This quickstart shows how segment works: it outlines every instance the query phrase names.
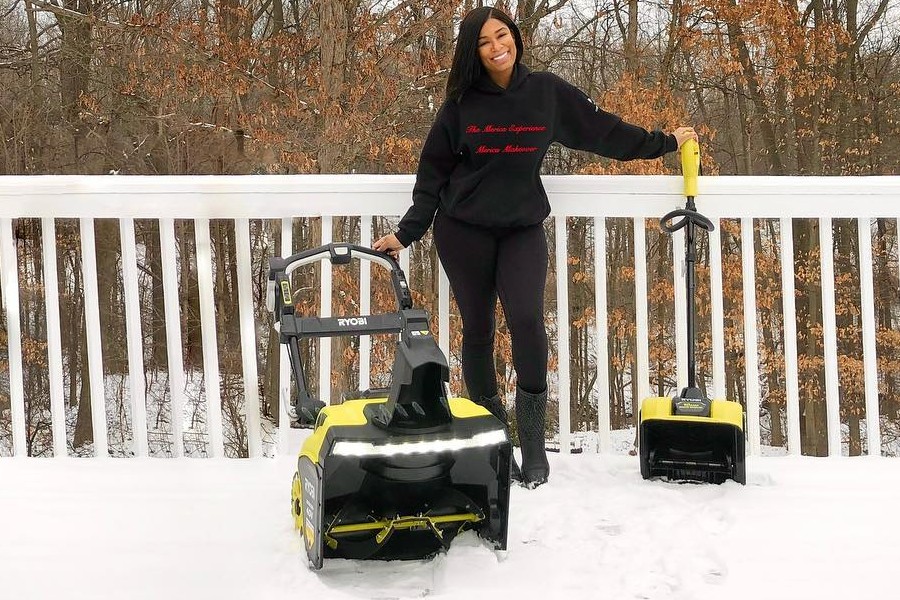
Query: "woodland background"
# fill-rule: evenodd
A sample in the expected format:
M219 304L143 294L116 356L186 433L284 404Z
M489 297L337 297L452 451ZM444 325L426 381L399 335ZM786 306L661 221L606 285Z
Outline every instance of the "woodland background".
M441 103L459 18L477 3L470 0L51 0L0 0L0 174L163 175L415 172L419 148ZM606 109L651 129L693 124L701 134L705 175L897 175L900 125L900 7L892 0L659 0L499 0L496 4L515 17L525 38L527 65L556 72L584 90ZM613 428L629 427L634 417L634 238L630 219L607 220L609 339L593 337L593 227L588 219L570 218L567 223L572 354L572 427L579 432L597 428L595 348L599 342L608 346ZM50 455L51 442L40 220L15 221L21 295L28 455ZM803 454L827 454L817 221L794 221ZM843 452L852 455L869 452L865 440L856 221L834 220L834 239ZM785 402L778 221L756 219L755 237L763 444L786 446ZM90 454L92 440L78 228L75 220L56 220L70 455ZM131 454L120 246L116 221L95 221L111 454ZM872 221L883 453L895 455L900 429L900 306L896 220ZM172 452L158 223L137 221L148 418L153 454ZM233 222L212 221L222 393L228 455L247 455L241 379ZM184 420L186 452L203 456L206 442L201 340L192 221L177 221L182 330L190 400ZM652 220L647 222L652 391L664 395L676 389L671 243ZM278 420L277 345L263 301L266 261L280 245L280 223L252 221L252 239L262 408L269 433ZM723 220L722 239L728 396L744 401L740 224ZM620 164L555 146L544 161L546 174L677 174L677 157ZM412 248L411 268L417 302L436 316L437 260L428 236ZM333 342L333 387L338 397L357 389L358 339L343 339ZM711 375L708 256L703 238L700 267L700 382L708 387ZM0 455L11 453L5 322L0 330ZM354 268L335 270L334 314L358 313L358 284ZM497 364L505 397L515 386L506 328L499 311ZM298 306L311 313L318 305L318 271L298 274ZM295 219L293 244L297 250L319 244L319 219ZM386 384L392 351L389 340L378 339L373 356L373 386ZM353 241L359 237L359 218L335 219L333 239ZM547 285L547 329L556 341L554 271ZM375 281L372 310L391 309L388 287ZM451 307L451 365L458 365L460 325ZM311 374L320 360L315 343L303 349ZM376 218L375 236L390 231L397 218ZM455 369L453 389L465 392Z

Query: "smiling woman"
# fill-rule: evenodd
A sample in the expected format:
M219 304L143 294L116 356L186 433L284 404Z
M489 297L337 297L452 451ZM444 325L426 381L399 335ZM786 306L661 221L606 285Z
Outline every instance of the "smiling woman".
M547 482L549 467L543 446L546 416L548 347L543 302L547 271L547 245L542 224L551 210L539 174L544 155L553 142L620 160L655 158L675 150L687 139L697 139L693 129L681 126L669 134L632 125L596 106L589 96L552 73L531 71L521 62L524 51L520 30L509 16L495 8L484 7L471 10L462 21L447 86L447 95L422 150L411 206L395 232L376 241L373 248L393 254L421 238L434 221L434 240L463 320L462 371L469 397L506 423L507 413L499 396L494 363L495 304L500 299L510 333L517 381L515 409L522 455L522 470L513 464L512 477L530 487Z

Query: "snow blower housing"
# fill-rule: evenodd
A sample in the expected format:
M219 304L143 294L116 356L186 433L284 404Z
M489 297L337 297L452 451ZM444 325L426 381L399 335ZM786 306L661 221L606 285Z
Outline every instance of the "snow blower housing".
M321 568L324 558L377 559L419 559L446 548L457 534L470 528L502 550L506 548L509 498L511 448L504 425L485 409L465 398L447 398L448 363L429 332L427 312L414 308L403 272L390 256L361 246L333 243L285 258L270 259L267 304L274 316L281 342L287 346L297 392L293 415L300 427L315 427L302 446L292 486L291 508L296 527L302 532L311 566ZM297 340L306 337L365 335L376 333L398 333L391 385L386 397L375 390L360 391L360 398L329 406L309 396ZM347 264L353 258L373 261L389 270L398 308L395 313L341 317L300 317L295 314L288 275L299 266L327 259L336 265Z
M696 229L713 231L714 225L709 219L697 212L694 201L699 171L699 145L690 139L682 145L682 165L687 202L685 208L672 211L660 219L661 228L669 233L685 228L686 269L688 385L675 398L661 397L645 399L641 405L639 438L640 450L640 467L643 478L660 477L672 480L720 483L730 479L742 484L746 483L745 450L745 416L741 403L722 399L708 399L696 384L695 341L695 295Z

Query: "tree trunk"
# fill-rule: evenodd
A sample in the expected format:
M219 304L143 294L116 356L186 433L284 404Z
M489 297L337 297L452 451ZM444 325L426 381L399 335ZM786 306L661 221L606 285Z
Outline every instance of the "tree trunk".
M816 367L799 373L801 394L801 433L803 440L802 449L804 454L816 456L827 456L827 424L824 397L824 372L822 368ZM820 328L822 322L820 281L813 279L809 281L800 280L797 287L800 297L798 304L798 346L809 364L816 364L817 357L822 357L822 350L818 338L812 334L814 330ZM797 261L802 269L810 273L817 273L818 261L812 260L817 256L818 244L818 223L813 220L802 219L797 221L794 230L794 242L798 252Z
M193 233L194 223L176 221L176 238L180 247L179 294L180 317L184 348L185 368L190 371L202 366L202 340L200 318L199 291L197 280L196 256Z
M79 355L83 358L80 362L80 375L79 379L80 385L79 398L74 435L73 445L75 449L79 449L85 444L93 442L92 412L90 382L90 376L86 354L87 350L86 337L82 336L79 348Z
M118 275L118 222L113 219L95 219L96 237L97 282L99 293L98 298L99 302L101 333L101 342L105 366L104 372L111 374L123 374L127 372L126 346L122 341L126 339L123 327L124 319L124 303Z
M143 233L141 242L145 245L146 258L145 262L149 272L151 301L150 299L151 313L149 317L149 336L151 341L150 370L161 369L168 366L166 325L165 302L163 283L162 259L159 232L159 220L147 221L141 229ZM177 319L177 315L170 315L172 319Z
M346 85L346 72L348 56L348 40L350 33L350 15L346 0L322 0L317 4L320 29L320 41L319 51L322 91L325 97L326 107L323 112L321 134L317 156L320 173L335 173L344 169L350 158L344 151L346 147L341 141L343 137L339 132L343 129L344 119L341 107Z
M851 414L848 416L849 438L849 456L860 456L862 452L860 421L859 417L855 414Z
M639 74L640 62L637 43L638 37L638 0L628 0L628 17L627 32L625 40L625 58L626 70L633 74Z
M784 168L778 146L775 128L767 112L764 92L760 85L756 69L752 61L751 54L740 23L735 21L728 21L727 26L729 41L741 65L746 82L749 95L756 108L757 114L757 120L756 125L761 132L764 145L764 149L769 165L769 173L775 175L784 175ZM729 0L733 7L737 7L736 0Z
M81 97L89 91L89 78L92 55L91 43L92 27L90 19L56 16L62 35L59 59L61 102L66 127L72 138L71 172L84 172L80 146L87 132L80 115L81 109ZM93 0L75 0L72 10L89 16L93 11Z

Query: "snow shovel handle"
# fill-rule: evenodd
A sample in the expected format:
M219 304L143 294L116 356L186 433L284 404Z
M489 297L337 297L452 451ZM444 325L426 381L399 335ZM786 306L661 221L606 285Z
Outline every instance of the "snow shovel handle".
M715 227L709 219L695 210L686 209L677 209L670 212L663 216L660 220L660 225L663 230L669 233L673 233L684 227L689 223L691 223L709 232L713 231ZM681 220L671 224L669 222L678 217L683 217Z

